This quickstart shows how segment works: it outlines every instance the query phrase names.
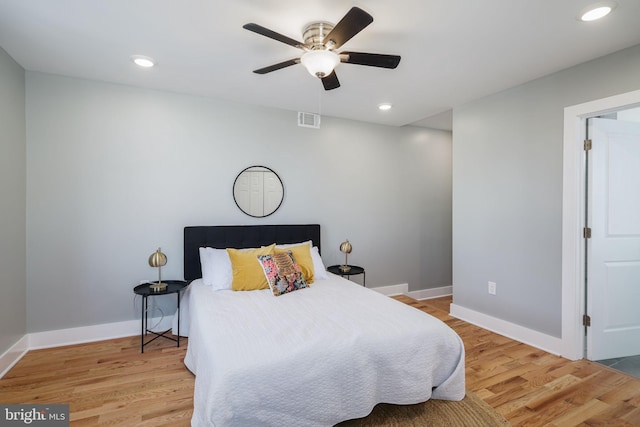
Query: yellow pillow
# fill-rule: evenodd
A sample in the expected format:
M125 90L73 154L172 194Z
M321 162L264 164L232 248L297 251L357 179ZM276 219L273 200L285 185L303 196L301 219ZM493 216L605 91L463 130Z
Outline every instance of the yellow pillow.
M232 290L237 291L246 291L251 290L270 289L261 265L257 257L260 255L270 255L275 247L275 243L269 246L260 248L240 250L227 248L227 252L231 261L232 271Z
M286 246L282 248L276 247L274 250L275 253L286 253L287 251L291 251L296 262L300 268L306 283L309 284L313 283L314 279L314 272L313 261L311 255L311 245L307 243L295 246L283 245Z

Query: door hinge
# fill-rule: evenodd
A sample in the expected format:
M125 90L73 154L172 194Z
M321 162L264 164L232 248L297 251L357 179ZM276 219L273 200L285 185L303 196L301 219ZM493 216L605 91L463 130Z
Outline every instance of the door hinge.
M592 148L592 140L588 139L585 139L584 142L584 150L586 151L590 151Z
M586 240L587 239L591 238L591 228L587 227L584 227L583 230L583 236Z
M590 327L591 325L591 319L589 315L585 314L584 316L583 314L583 326Z

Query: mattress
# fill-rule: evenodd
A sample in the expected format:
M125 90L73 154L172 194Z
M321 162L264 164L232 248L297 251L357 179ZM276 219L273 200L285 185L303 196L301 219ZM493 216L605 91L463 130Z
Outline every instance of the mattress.
M185 292L182 305L183 335L189 335L185 364L195 375L193 426L280 426L332 426L339 422L368 415L377 403L414 404L430 399L461 400L465 395L464 346L458 335L443 322L421 311L330 273L329 280L318 280L310 287L276 297L268 290L242 292L227 290L213 290L196 279Z

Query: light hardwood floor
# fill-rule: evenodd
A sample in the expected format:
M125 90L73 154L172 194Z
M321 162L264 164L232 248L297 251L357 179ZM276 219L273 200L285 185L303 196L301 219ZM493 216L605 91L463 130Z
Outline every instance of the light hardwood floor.
M29 352L0 382L0 403L70 403L72 426L112 425L117 426L188 426L192 411L194 377L183 365L187 341L178 349L168 340L157 340L140 353L138 336L119 339ZM450 297L421 301L402 296L396 299L436 316L455 329L465 342L467 389L475 392L516 426L640 426L640 380L595 363L584 361L572 362L490 332L448 316Z

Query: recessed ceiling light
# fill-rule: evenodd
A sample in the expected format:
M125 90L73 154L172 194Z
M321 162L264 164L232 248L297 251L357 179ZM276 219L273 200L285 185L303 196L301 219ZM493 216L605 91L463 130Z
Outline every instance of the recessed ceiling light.
M392 108L392 104L388 103L383 103L378 105L378 109L382 111L387 111L391 109Z
M148 68L152 67L156 64L155 63L153 59L149 57L140 55L135 55L131 56L132 61L137 65L141 67Z
M602 18L610 14L617 5L614 1L606 1L593 4L586 8L580 13L579 18L582 21L588 22L597 20Z

